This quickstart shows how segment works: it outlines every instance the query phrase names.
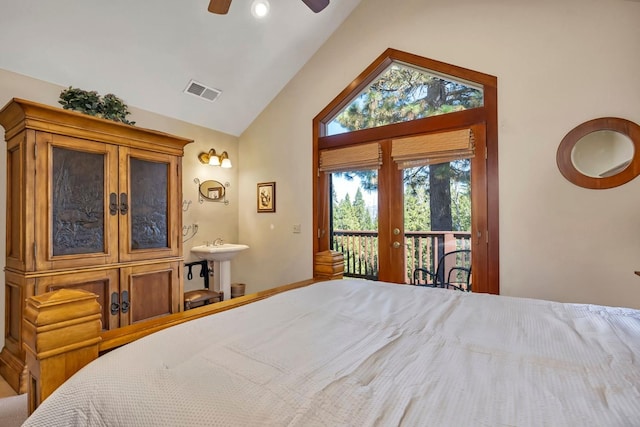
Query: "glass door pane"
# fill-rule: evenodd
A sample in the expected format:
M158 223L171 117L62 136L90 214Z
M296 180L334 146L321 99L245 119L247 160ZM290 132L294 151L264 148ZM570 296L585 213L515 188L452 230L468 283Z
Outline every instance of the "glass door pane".
M406 266L405 283L411 283L413 271L417 268L424 268L435 274L439 263L446 253L458 250L471 248L472 201L471 186L471 159L462 159L444 163L405 169L403 173L404 195L404 226ZM422 283L433 283L434 277L427 275L419 277ZM468 258L456 260L468 263ZM456 282L466 279L455 277ZM459 257L467 256L461 253ZM440 281L446 279L440 276Z
M378 248L378 172L373 170L333 173L330 178L331 186L331 249L342 252L345 260L345 276L372 279L376 280L378 276L379 257Z

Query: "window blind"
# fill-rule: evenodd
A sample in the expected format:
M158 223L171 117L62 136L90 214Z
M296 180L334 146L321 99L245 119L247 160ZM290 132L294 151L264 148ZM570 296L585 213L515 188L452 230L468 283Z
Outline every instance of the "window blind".
M323 172L341 172L353 170L379 169L382 162L382 151L379 143L372 143L354 146L320 151L319 170Z
M396 139L392 140L392 158L397 164L399 169L449 162L453 160L472 158L475 154L475 146L473 133L470 128L460 130Z

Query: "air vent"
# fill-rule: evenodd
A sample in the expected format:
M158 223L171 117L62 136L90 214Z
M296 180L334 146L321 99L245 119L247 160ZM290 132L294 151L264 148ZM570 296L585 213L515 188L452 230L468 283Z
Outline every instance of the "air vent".
M215 101L220 95L223 91L213 88L209 87L201 83L191 80L188 84L184 92L207 100L211 102Z

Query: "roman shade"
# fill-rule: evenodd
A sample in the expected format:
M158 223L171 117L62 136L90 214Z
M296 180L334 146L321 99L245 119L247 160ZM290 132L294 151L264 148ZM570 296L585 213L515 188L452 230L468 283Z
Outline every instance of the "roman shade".
M368 143L354 146L320 151L319 170L323 172L341 172L355 170L360 170L379 169L382 162L382 151L379 143Z
M474 157L475 153L474 135L471 129L463 129L459 130L423 135L392 140L392 158L397 164L399 169L449 162L455 160L470 158Z

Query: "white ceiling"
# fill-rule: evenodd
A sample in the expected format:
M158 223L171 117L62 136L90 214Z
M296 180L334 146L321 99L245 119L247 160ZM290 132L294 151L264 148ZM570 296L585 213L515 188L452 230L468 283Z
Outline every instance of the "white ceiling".
M361 0L333 0L324 11L315 14L299 0L271 0L271 14L263 20L258 20L249 13L252 0L233 0L228 15L215 15L207 11L208 0L56 0L0 0L0 68L61 85L97 91L101 94L114 93L129 105L235 135L241 134L246 128L336 29ZM183 92L191 79L222 91L222 95L213 103Z

